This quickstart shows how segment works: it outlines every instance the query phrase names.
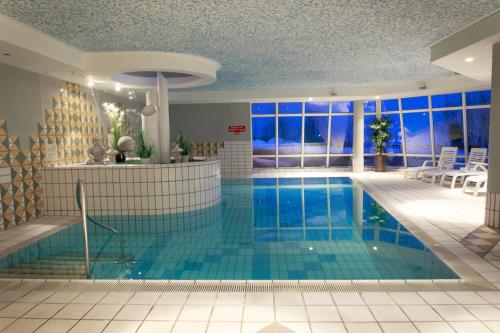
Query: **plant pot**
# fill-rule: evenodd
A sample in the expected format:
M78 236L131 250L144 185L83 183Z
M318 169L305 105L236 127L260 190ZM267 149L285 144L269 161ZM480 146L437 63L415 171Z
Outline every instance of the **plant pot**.
M386 156L384 155L376 155L375 158L375 171L378 172L385 172L386 170Z
M150 164L151 162L151 158L141 158L141 164Z
M181 162L184 163L189 162L189 155L182 155L181 158Z
M115 155L115 160L117 164L120 164L125 162L126 161L126 157L125 153L121 152L120 152Z

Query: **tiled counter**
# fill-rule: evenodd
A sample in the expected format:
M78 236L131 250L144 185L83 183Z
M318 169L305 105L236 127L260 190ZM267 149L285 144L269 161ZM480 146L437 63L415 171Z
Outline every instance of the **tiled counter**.
M78 165L55 167L43 169L43 183L45 204L45 214L50 215L80 215L75 196L77 179L83 179L87 195L87 203L89 214L96 216L115 216L126 215L145 216L184 212L207 208L220 202L221 194L220 161L209 161L172 164L130 165L106 165L96 166Z

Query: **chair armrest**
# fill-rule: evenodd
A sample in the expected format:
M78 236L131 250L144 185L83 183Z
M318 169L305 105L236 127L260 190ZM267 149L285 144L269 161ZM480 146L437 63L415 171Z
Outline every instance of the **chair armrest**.
M434 164L433 160L425 160L422 165L424 167L428 166L428 162L429 163L433 166L435 166L435 162Z

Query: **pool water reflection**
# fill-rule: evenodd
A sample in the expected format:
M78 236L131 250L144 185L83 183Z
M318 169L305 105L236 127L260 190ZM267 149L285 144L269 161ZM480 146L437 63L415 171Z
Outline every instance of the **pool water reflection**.
M189 213L158 216L96 217L100 222L109 224L122 231L125 256L121 259L120 238L91 225L90 232L93 278L150 279L284 279L428 279L457 278L456 274L355 183L348 178L331 178L285 178L223 179L222 184L223 198L221 204L212 208ZM28 269L34 277L51 275L46 265L57 266L59 276L72 276L78 273L74 266L82 262L81 227L77 224L3 258L0 263L3 275L22 275Z

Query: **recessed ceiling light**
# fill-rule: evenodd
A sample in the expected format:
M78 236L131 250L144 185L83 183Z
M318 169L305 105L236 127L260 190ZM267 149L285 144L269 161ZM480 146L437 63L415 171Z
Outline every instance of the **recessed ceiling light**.
M474 58L472 57L467 57L466 59L465 57L465 62L470 63L474 61Z
M89 87L93 87L95 83L91 80L90 80L88 81L87 82L87 86Z
M376 101L377 100L380 99L380 96L376 95L378 96L375 96Z
M308 101L312 101L314 99L312 97L308 97Z
M128 95L132 95L132 91L128 91Z
M133 96L129 96L129 99L133 99Z
M121 92L122 87L121 86L117 84L116 86L115 84L115 91L119 92L120 90Z

